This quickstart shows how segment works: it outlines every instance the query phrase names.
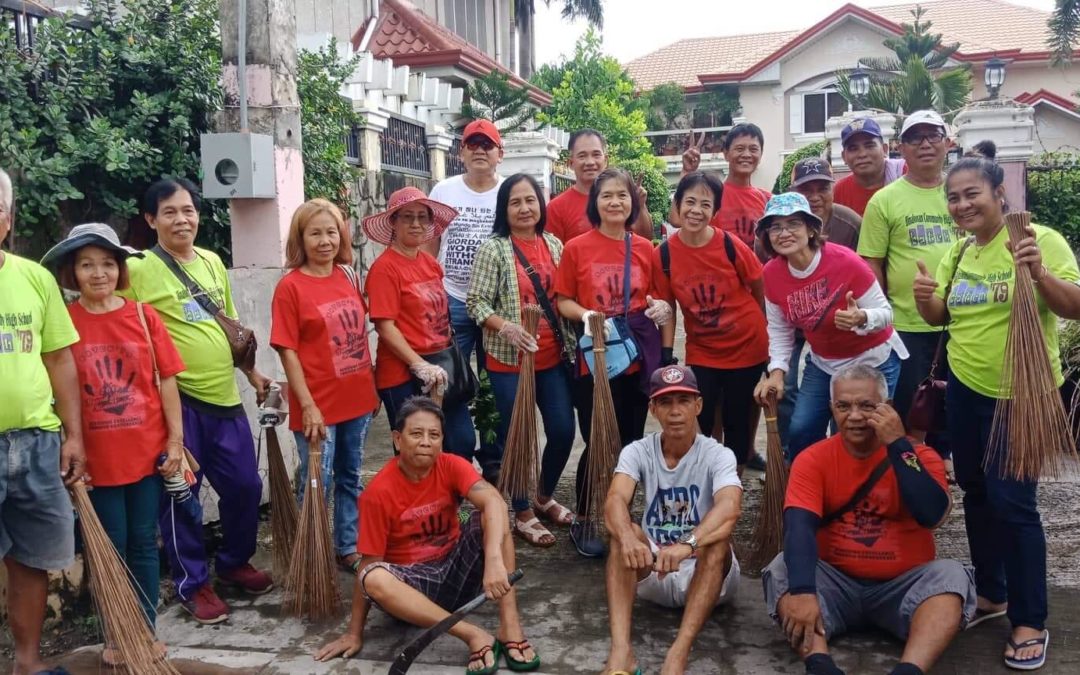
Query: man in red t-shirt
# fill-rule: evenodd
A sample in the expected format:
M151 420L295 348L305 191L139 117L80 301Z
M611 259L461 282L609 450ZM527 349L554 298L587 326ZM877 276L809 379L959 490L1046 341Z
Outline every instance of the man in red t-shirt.
M951 505L942 459L931 448L913 444L904 436L904 424L888 402L885 378L876 368L858 365L843 368L832 377L832 409L839 433L804 450L795 460L788 483L784 514L784 549L761 574L769 613L783 628L788 639L805 662L806 672L815 675L843 675L828 653L827 639L869 623L907 641L899 664L891 671L891 675L921 675L929 670L955 636L975 616L976 596L972 572L955 560L936 560L933 531L948 515Z
M880 126L871 118L855 118L841 130L841 156L851 173L836 182L833 193L835 203L850 208L861 217L871 197L881 188L900 177L907 171L903 159L890 159Z
M537 670L541 661L523 635L514 592L507 574L516 564L506 507L501 495L462 458L442 452L444 418L442 408L426 397L411 397L401 407L391 435L399 455L391 459L372 480L360 497L360 527L357 551L362 555L354 588L349 631L317 652L315 658L321 662L340 655L347 658L361 651L367 615L373 603L397 619L423 627L431 627L481 592L499 603L499 627L495 636L475 625L462 621L449 631L467 644L470 651L470 670L487 672L504 657L520 670ZM476 508L466 523L459 525L458 505L465 498Z

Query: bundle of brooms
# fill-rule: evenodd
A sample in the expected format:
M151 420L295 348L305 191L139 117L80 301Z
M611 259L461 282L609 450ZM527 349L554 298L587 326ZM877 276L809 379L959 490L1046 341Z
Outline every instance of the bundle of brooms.
M77 513L84 546L84 554L89 570L89 582L91 595L101 621L106 648L115 650L119 657L113 668L137 675L179 675L179 671L166 660L155 640L154 634L136 594L136 589L132 576L104 529L90 501L85 485L79 481L70 490L73 505Z
M536 411L535 354L522 349L520 353L520 370L516 393L505 444L504 457L498 487L507 497L532 499L535 495L539 478L539 462ZM536 336L543 309L536 305L526 305L522 312L522 325L529 335Z
M599 313L593 313L590 317L590 332L594 336L593 349L594 362L593 371L593 405L586 470L586 483L589 494L586 514L589 524L597 526L602 524L605 503L621 444L611 391L606 369L606 346L604 340L604 327L605 317Z
M788 469L784 456L777 420L777 406L775 395L770 394L765 414L767 433L767 461L764 490L751 538L748 563L751 569L762 570L783 549L783 510L788 478Z
M272 549L274 575L279 580L284 579L288 572L298 524L298 515L295 497L276 431L275 426L268 426L263 428L267 439L267 458L270 488Z
M1001 476L1024 481L1033 481L1043 476L1058 476L1064 468L1065 453L1076 457L1075 443L1059 391L1056 385L1047 349L1032 278L1027 265L1018 265L1015 270L1013 299L1000 388L1002 394L997 403L991 429L987 466L1001 460ZM1012 212L1004 216L1009 238L1013 245L1029 236L1030 212Z
M304 616L315 621L335 616L340 606L334 559L335 552L332 545L322 472L321 438L319 442L310 445L307 478L297 531L285 585L285 611L296 616Z

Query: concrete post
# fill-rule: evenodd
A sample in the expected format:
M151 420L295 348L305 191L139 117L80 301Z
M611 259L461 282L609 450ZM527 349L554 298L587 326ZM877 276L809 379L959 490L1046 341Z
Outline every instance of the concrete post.
M880 126L886 144L895 137L899 130L898 123L898 116L891 113L883 112L855 111L846 113L840 116L829 118L826 122L825 133L827 141L831 150L831 166L837 178L846 175L850 172L842 158L841 130L854 119L863 118L871 118Z
M991 140L997 145L997 161L1005 173L1006 198L1012 210L1022 210L1026 208L1026 165L1034 152L1034 135L1035 131L1034 112L1032 107L1009 99L996 99L973 103L958 112L953 121L957 143L963 151L969 150L977 143L984 140Z
M545 132L528 131L503 134L504 158L499 168L499 174L506 176L521 172L529 174L539 182L545 191L545 196L551 195L551 174L562 147Z
M446 159L451 149L454 137L441 127L428 128L426 135L427 143L429 151L432 181L438 182L446 178Z

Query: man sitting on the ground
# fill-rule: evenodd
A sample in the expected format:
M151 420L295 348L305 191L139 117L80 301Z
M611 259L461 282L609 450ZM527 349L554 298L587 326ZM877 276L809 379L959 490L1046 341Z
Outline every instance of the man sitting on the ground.
M426 397L411 397L401 407L391 436L399 453L381 469L361 495L358 551L362 556L354 589L349 631L317 652L316 659L323 662L339 655L349 657L361 651L365 624L372 603L399 620L426 628L438 623L452 611L482 592L498 602L500 623L496 637L470 622L459 622L448 632L467 644L470 651L468 673L494 673L502 656L513 670L537 670L541 661L527 641L520 623L515 592L508 580L508 570L514 568L515 559L506 506L502 496L462 458L442 452L444 418L442 408ZM464 497L476 508L466 523L459 526L458 503Z
M733 452L712 438L699 434L696 421L703 402L692 370L675 364L655 370L650 381L650 409L663 429L622 449L606 501L605 519L612 538L606 574L611 640L606 673L634 673L638 665L630 641L632 611L635 594L666 607L685 607L677 637L667 653L661 673L682 675L686 671L691 648L707 617L717 605L732 600L737 589L740 569L731 547L732 532L741 510L742 489ZM647 507L640 525L631 522L630 507L638 483L644 486Z
M891 671L892 675L920 675L930 669L956 634L970 621L977 603L971 571L954 560L935 560L934 530L948 515L951 505L942 459L930 447L914 445L905 437L903 423L888 402L885 378L876 368L857 365L843 368L832 377L832 409L839 433L804 450L794 462L787 489L784 517L784 549L761 574L768 612L782 627L793 648L804 660L808 675L844 675L828 654L827 639L864 626L877 626L906 641L900 663Z

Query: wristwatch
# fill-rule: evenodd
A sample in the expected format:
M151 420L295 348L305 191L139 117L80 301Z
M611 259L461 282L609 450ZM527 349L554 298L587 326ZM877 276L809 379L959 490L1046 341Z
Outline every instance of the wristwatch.
M696 553L698 546L698 539L692 531L684 534L677 540L677 544L685 544L691 547L692 553Z

